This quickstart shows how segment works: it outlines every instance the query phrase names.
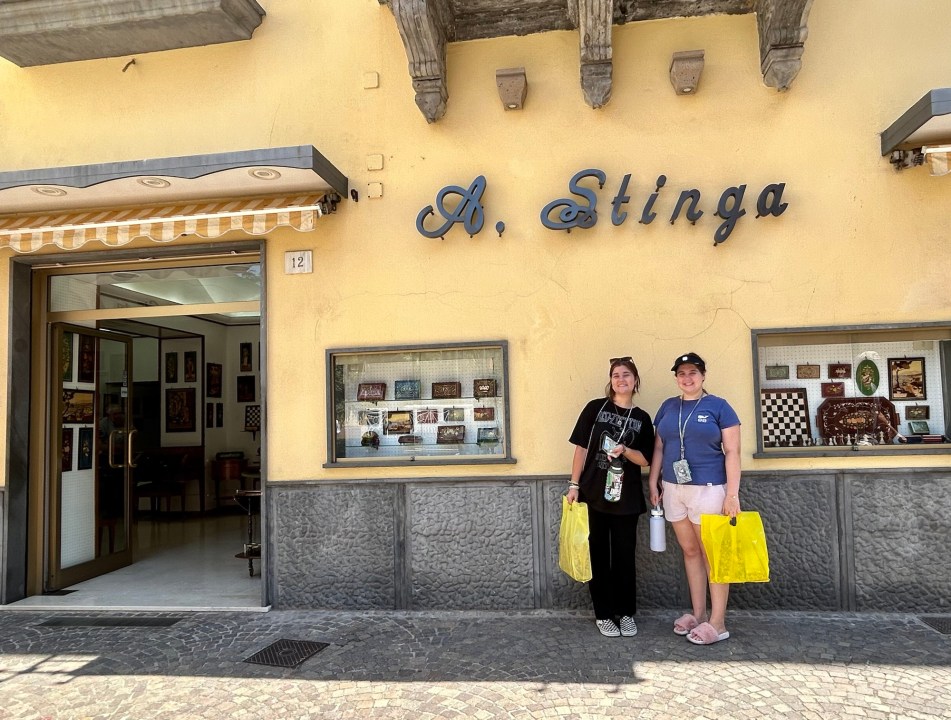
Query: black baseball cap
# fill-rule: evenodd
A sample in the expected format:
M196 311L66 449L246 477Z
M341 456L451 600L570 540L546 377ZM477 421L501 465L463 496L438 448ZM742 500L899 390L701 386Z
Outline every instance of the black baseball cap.
M672 372L676 372L681 364L693 364L699 369L701 373L705 373L705 362L700 356L695 353L690 352L677 357L671 369Z

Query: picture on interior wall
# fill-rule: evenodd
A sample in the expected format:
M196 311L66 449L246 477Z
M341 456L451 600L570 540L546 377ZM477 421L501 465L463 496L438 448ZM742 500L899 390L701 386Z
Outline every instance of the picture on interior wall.
M215 363L206 363L206 396L212 398L222 398L222 365Z
M463 422L465 418L464 408L445 408L443 411L443 420L447 422Z
M395 380L394 398L398 400L413 399L420 399L420 380Z
M195 388L171 388L166 390L165 421L165 432L192 432L196 430L195 405L196 397Z
M184 354L184 382L197 382L197 351L186 351Z
M237 376L237 402L255 402L255 376Z
M176 352L170 352L165 354L165 361L164 365L165 371L165 383L178 383L178 356Z
M81 424L92 423L94 420L94 393L87 391L63 390L63 402L62 423L77 423Z
M782 380L789 379L789 365L773 365L771 366L767 365L765 369L765 374L766 380Z
M926 435L930 433L929 423L925 421L914 420L908 422L911 433L917 435Z
M64 333L62 338L61 357L62 380L65 382L72 382L73 353L73 333Z
M448 425L438 427L437 432L437 444L458 444L464 442L465 434L465 425Z
M480 422L489 421L494 421L495 417L495 408L491 407L477 407L473 409L474 421Z
M215 424L217 428L223 428L223 403L216 403L215 416Z
M889 400L926 399L925 374L925 361L923 357L915 358L891 358L887 359L889 388Z
M796 366L796 375L797 379L818 379L820 376L820 366L817 364L804 364Z
M70 427L62 427L61 472L67 472L72 471L73 451L73 429Z
M240 363L239 370L242 372L250 372L253 370L252 357L252 342L246 342L244 343L240 343L239 350Z
M93 465L93 428L87 427L85 428L79 428L78 435L78 443L77 470L91 469Z
M877 366L870 358L865 358L859 362L856 368L856 384L859 390L863 395L868 396L872 395L877 391L880 380L880 374Z
M84 335L79 335L78 369L77 378L77 382L84 383L91 383L95 382L95 337Z
M844 397L844 387L846 385L842 382L824 382L820 384L821 392L821 397L825 398L832 397Z
M210 403L206 403L206 409L205 428L214 428L215 420L215 403L208 402Z
M926 420L930 419L930 407L926 405L922 406L914 405L916 406L909 406L905 407L905 420Z
M424 409L417 411L417 423L422 424L435 424L439 422L439 411L436 409Z
M838 363L834 364L829 364L828 369L828 375L829 379L848 379L852 377L852 368L851 364L845 363Z

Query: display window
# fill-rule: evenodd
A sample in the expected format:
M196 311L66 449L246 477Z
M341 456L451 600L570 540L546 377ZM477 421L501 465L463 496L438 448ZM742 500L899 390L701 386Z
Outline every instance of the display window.
M512 462L509 432L507 342L493 342L327 350L328 395L328 465L378 465Z
M902 452L948 452L949 430L948 378L951 367L951 322L914 325L867 326L761 330L752 331L757 412L757 457L809 455L832 455L855 451L879 454Z

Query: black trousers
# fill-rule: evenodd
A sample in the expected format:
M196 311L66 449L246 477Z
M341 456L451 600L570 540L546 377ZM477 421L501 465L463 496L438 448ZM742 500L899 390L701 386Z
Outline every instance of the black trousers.
M615 515L598 512L589 507L589 542L592 570L592 580L588 583L596 618L600 620L622 616L633 616L636 612L636 572L635 565L636 531L639 515Z

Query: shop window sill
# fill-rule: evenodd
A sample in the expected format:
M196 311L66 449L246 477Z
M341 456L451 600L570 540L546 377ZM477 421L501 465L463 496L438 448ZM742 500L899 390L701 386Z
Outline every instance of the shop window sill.
M62 0L54 4L46 0L21 0L17 2L0 3L0 55L21 67L27 67L208 45L249 39L266 13L256 0L166 0L161 3L143 3L130 0Z

